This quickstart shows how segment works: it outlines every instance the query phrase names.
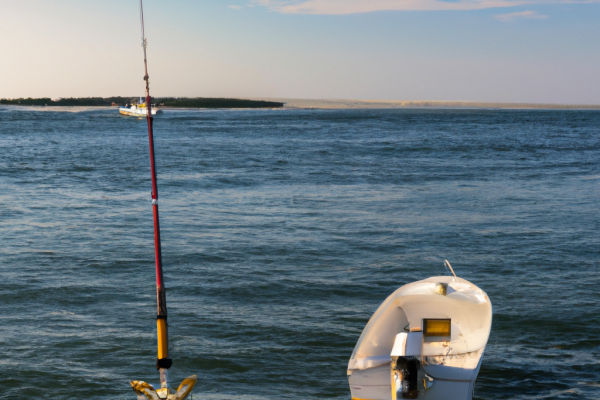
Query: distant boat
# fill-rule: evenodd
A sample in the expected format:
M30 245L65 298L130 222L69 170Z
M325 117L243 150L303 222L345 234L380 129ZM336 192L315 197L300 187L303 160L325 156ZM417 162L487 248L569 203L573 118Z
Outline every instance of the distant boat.
M146 104L140 97L140 102L137 104L128 105L119 107L120 114L130 116L143 117L147 117L147 109ZM160 110L156 108L156 105L152 105L151 110L151 115L156 115Z
M491 303L486 293L473 284L454 275L433 277L402 286L389 296L374 313L361 334L348 365L348 376L352 399L379 400L416 399L441 400L472 400L474 386L491 329L492 313Z

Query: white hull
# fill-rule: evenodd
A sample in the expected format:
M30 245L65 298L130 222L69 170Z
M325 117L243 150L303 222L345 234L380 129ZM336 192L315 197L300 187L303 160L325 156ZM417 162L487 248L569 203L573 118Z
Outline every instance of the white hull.
M349 378L350 387L352 400L388 400L392 399L392 392L390 372L390 364L389 362L383 366L360 371L353 371ZM474 391L473 388L476 377L479 371L479 366L467 380L461 380L443 379L438 377L434 377L434 384L425 391L424 384L419 384L419 389L418 397L412 397L417 399L436 400L472 400ZM421 375L419 383L424 379Z
M463 279L444 276L439 276L405 285L397 290L385 300L371 318L360 337L348 366L348 376L352 400L397 400L405 398L435 400L471 400L475 383L491 327L492 312L491 303L487 295L473 284ZM436 336L431 334L440 321L445 325L444 336Z
M120 114L129 116L142 117L146 117L147 115L147 111L146 107L138 107L134 105L135 106L127 107L120 107L119 110ZM151 115L156 115L159 110L153 107L151 110Z

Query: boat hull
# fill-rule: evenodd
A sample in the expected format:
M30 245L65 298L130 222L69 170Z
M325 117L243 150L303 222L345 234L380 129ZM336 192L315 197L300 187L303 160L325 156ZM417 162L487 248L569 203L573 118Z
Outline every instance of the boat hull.
M390 380L390 363L375 368L359 371L355 371L348 377L352 400L391 400L393 396ZM471 380L454 380L435 378L434 384L426 390L421 386L417 397L406 397L411 398L431 400L473 400L475 378ZM479 368L476 369L475 376L479 373ZM420 380L424 379L420 376Z
M140 117L146 117L147 115L147 109L145 108L133 108L120 107L118 112L122 115ZM158 109L154 108L153 107L151 111L152 115L156 115L159 111Z

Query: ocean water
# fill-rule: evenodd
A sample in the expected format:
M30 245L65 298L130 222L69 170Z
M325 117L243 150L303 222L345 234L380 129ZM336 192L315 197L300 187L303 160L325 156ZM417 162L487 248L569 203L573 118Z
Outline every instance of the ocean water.
M165 273L170 329L171 380L176 384L189 374L198 374L195 399L350 399L345 368L356 342L370 315L393 290L412 281L446 273L442 261L448 258L459 275L487 291L494 308L493 327L475 390L476 399L600 399L600 215L600 111L398 110L261 110L167 111L154 120ZM150 175L145 121L117 115L114 109L61 109L0 107L0 298L1 398L38 399L136 399L127 381L135 378L157 383L155 317L156 310Z

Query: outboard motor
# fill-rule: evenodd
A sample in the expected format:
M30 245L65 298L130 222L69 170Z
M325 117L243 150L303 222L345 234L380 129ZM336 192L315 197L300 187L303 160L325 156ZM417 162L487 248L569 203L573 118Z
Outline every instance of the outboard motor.
M418 398L418 390L420 362L416 357L393 357L391 366L392 378L392 389L393 391L392 400L407 399L414 399Z
M418 357L420 357L423 338L423 333L421 328L414 328L409 332L403 332L397 335L390 355L392 360L390 365L391 371L392 400L407 399L415 399L419 397L419 382L422 380L419 375L423 375L421 364Z

